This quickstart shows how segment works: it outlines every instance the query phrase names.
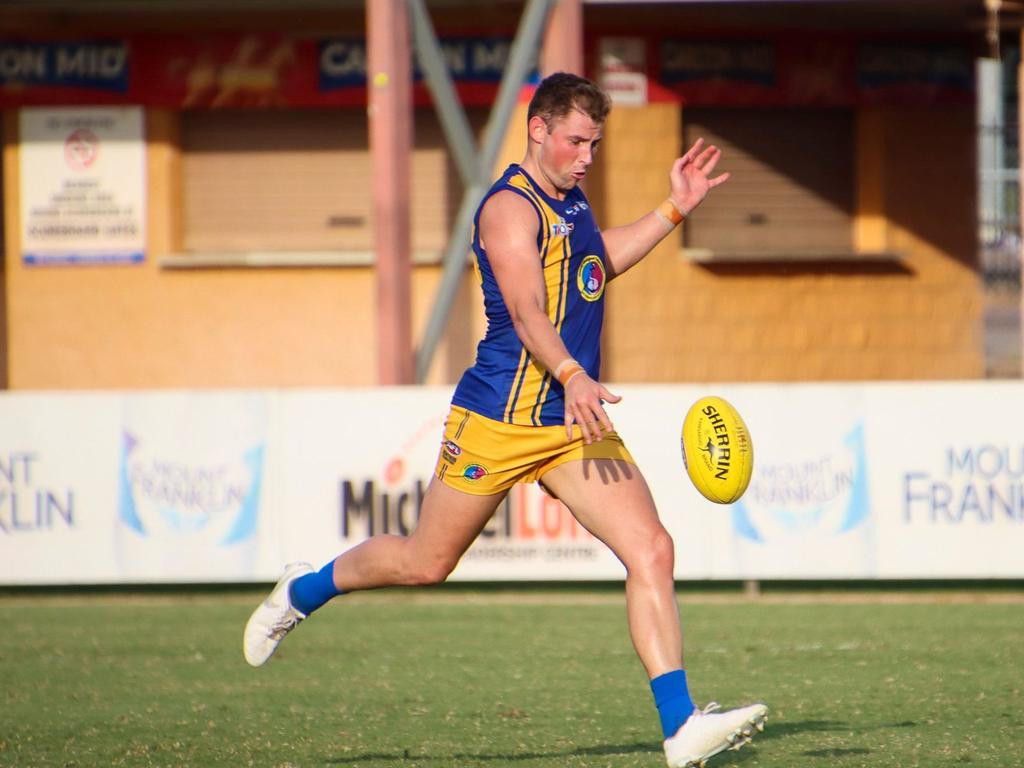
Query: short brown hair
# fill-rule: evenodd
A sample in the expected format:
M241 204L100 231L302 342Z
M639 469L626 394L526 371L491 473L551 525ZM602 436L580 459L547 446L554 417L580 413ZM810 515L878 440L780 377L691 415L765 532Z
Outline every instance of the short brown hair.
M611 108L610 98L598 85L583 77L571 73L559 72L548 76L539 84L529 104L527 117L528 121L534 116L540 116L551 131L554 120L563 118L573 110L578 109L591 118L595 123L603 124Z

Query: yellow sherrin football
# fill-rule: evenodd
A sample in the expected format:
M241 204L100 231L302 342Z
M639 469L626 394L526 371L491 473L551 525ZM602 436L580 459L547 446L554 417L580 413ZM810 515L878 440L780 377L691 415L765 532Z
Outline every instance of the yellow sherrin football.
M683 459L689 477L699 492L708 499L716 503L729 504L739 499L748 487L753 469L753 446L747 427L736 409L721 397L707 396L694 403L685 416L681 437Z

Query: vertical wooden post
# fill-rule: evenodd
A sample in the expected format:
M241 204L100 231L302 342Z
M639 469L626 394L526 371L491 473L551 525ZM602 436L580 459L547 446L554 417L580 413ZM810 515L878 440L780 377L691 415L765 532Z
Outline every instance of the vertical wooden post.
M19 164L20 141L17 109L10 109L0 113L0 391L10 388L11 351L10 346L10 330L8 322L9 306L8 298L11 264L20 263L20 175Z
M372 176L374 249L377 261L378 383L386 385L412 383L413 361L411 335L410 178L412 141L411 56L406 0L367 0L368 66L367 71L369 136Z
M1024 147L1024 117L1024 101L1018 97L1018 147ZM1018 94L1024 93L1024 60L1019 64L1017 73L1018 85ZM1018 257L1021 273L1024 274L1024 237L1019 237ZM1024 190L1024 162L1018 161L1019 165L1018 172L1018 190ZM1021 366L1018 370L1018 375L1024 375L1024 333L1021 333L1021 347L1020 352ZM1024 290L1021 290L1019 311L1021 327L1024 328ZM1019 225L1020 230L1024 233L1024 196L1019 195L1021 207ZM1024 28L1021 28L1021 44L1024 45Z
M878 108L861 107L856 115L855 153L857 187L855 191L854 250L858 253L881 253L887 250L887 224L885 206L885 153L884 116Z
M557 0L552 10L545 33L541 55L541 63L542 77L560 71L584 76L583 25L582 0Z

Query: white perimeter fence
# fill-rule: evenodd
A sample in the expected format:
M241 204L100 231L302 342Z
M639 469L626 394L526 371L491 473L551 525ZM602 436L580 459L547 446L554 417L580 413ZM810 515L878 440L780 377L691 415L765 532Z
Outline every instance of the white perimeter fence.
M299 558L319 565L374 533L411 531L435 462L450 388L127 393L7 393L0 396L0 585L274 581L285 563ZM1024 578L1024 382L924 383L876 384L610 386L625 398L609 411L650 483L661 515L675 542L678 579ZM621 579L624 571L616 559L536 486L516 486L452 576L462 580ZM716 393L732 401L748 421L755 448L754 480L742 501L730 506L714 505L698 495L684 474L678 442L682 417L694 399Z

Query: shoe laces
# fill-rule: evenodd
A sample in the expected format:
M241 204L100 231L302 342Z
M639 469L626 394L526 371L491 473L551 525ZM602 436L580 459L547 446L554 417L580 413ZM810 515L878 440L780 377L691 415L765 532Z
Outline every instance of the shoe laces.
M290 607L287 607L284 612L270 627L270 635L276 640L281 639L298 624L301 619Z
M722 708L717 702L712 701L707 704L703 709L698 710L698 714L705 715L710 714Z

